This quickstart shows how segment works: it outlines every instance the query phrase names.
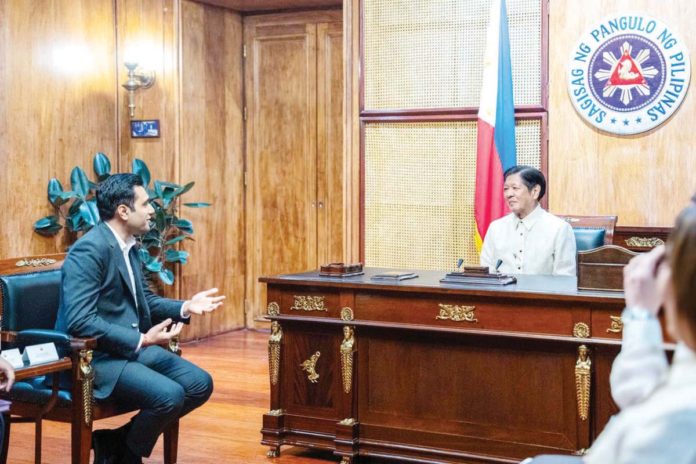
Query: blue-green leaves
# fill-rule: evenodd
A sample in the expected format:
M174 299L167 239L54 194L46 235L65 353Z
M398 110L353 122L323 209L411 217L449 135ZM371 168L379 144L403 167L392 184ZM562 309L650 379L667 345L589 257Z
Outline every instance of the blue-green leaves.
M142 180L145 187L148 187L151 179L151 175L149 170L145 162L139 159L134 159L132 163L132 172L140 176Z
M187 264L189 252L178 249L185 240L193 240L192 235L194 231L192 221L178 216L179 198L192 189L195 183L191 181L183 186L174 183L155 180L151 188L151 173L146 163L139 159L133 159L132 172L140 176L150 197L150 202L155 211L149 231L139 238L139 257L147 274L158 278L167 285L173 284L175 277L171 267L177 264ZM73 233L78 234L84 233L99 223L100 219L95 196L99 184L111 176L111 162L104 153L99 152L94 155L93 166L96 182L91 181L80 167L73 168L70 175L71 190L65 191L59 180L55 178L49 180L47 188L48 199L56 212L33 223L35 232L44 236L52 236L57 234L64 228ZM204 208L212 204L204 202L190 202L183 205L193 208Z
M108 158L104 153L99 152L95 154L93 162L93 168L99 182L103 181L110 175L111 171L111 164Z

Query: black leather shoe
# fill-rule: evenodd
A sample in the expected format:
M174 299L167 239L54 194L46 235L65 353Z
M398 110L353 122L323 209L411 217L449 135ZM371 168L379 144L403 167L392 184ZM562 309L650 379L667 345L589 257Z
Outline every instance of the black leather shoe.
M112 430L95 430L92 435L92 447L95 453L94 464L117 464L118 458L118 450L120 442L118 435Z

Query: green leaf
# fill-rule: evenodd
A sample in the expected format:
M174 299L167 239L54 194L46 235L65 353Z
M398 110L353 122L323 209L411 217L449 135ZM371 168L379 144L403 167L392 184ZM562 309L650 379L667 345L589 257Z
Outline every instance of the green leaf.
M58 179L54 178L49 180L47 189L48 197L49 201L55 206L60 206L60 204L56 204L56 200L58 200L63 192L63 188L62 185Z
M98 210L96 203L96 200L88 200L80 205L79 209L85 224L90 228L98 224L100 218Z
M187 183L181 190L178 195L182 195L190 190L195 184L196 183L192 181L192 182Z
M160 234L164 233L167 226L166 221L166 215L163 209L156 210L154 222L155 228Z
M211 203L205 202L192 202L190 203L184 203L184 206L195 208L199 208L208 207L212 205Z
M176 219L172 224L183 232L188 234L192 234L194 233L193 228L191 221L184 219Z
M80 207L84 202L84 200L80 198L77 198L71 205L68 211L68 216L70 217L75 215L79 215Z
M151 175L149 170L145 162L139 159L134 159L132 163L132 172L140 176L142 180L145 187L149 185L151 179Z
M167 208L174 199L180 194L181 188L178 184L171 183L169 182L155 181L155 189L158 196L160 198L163 200L163 207Z
M93 161L93 167L94 171L97 176L99 182L103 181L110 176L111 169L111 165L110 161L106 155L101 152L95 154Z
M79 167L75 167L72 171L70 176L72 189L76 194L82 198L86 197L89 192L89 181L84 171Z
M189 238L189 237L185 235L181 235L169 240L164 243L166 245L173 245L186 239Z
M179 251L172 249L168 249L165 253L165 261L169 263L179 262L186 265L189 253L185 251Z
M172 271L168 269L163 269L157 273L161 281L167 285L172 285L174 282L174 275Z
M59 218L55 215L51 215L43 218L35 222L34 227L35 232L41 235L46 236L53 236L57 234L63 227L59 222Z
M153 260L145 264L145 267L149 272L158 273L162 270L162 264L159 260L153 259Z

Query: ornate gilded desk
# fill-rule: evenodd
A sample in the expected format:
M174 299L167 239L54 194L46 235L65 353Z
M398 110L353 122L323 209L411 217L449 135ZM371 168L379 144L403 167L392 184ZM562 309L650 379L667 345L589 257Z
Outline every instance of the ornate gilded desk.
M269 456L277 456L283 444L332 450L347 464L359 456L374 456L402 462L452 463L515 462L540 453L578 453L590 445L616 408L610 397L608 380L611 364L620 347L621 325L619 316L624 304L622 293L577 291L575 278L544 276L520 276L517 284L499 287L440 284L443 272L419 271L417 279L390 283L370 281L370 276L385 269L366 269L365 275L345 278L320 278L316 272L260 278L267 284L268 316L272 323L269 347L271 410L263 416L262 443L270 447Z

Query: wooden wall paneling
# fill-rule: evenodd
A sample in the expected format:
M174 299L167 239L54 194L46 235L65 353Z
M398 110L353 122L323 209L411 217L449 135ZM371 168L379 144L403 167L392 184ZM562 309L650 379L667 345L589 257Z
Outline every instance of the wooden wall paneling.
M116 0L117 33L118 51L116 59L118 82L117 96L118 106L118 131L120 143L120 162L113 172L131 172L133 159L146 161L153 179L177 183L193 179L182 179L179 172L179 91L178 53L179 0ZM160 138L131 138L127 91L120 86L128 79L124 61L135 61L145 69L155 70L156 80L152 88L136 90L134 119L158 119L160 123ZM185 298L180 292L180 283L178 278L172 286L163 286L163 292L166 297ZM179 271L175 270L178 277Z
M113 29L113 5L111 0L64 0L47 3L39 8L22 1L0 1L0 136L0 162L3 168L0 178L0 206L6 213L3 218L4 239L0 243L0 256L7 257L64 251L68 239L64 233L54 239L41 237L33 232L32 225L38 218L54 213L46 198L46 186L49 178L57 177L68 190L70 170L79 164L91 175L93 153L103 150L115 159L117 142L114 132L115 120L113 57L115 52Z
M357 262L360 258L361 249L360 244L360 200L361 196L360 189L360 107L360 0L344 0L343 17L344 41L344 130L344 255L344 262Z
M186 241L184 248L192 253L189 263L180 268L182 296L186 298L203 289L218 287L227 298L223 306L208 317L194 319L184 333L187 339L208 336L244 326L244 284L245 264L244 241L244 184L243 129L242 17L234 12L185 0L181 3L182 45L181 140L180 163L182 170L182 182L195 179L196 185L187 196L189 201L207 201L213 203L212 207L201 209L183 208L182 213L195 224L195 242Z
M626 137L621 137L602 133L584 123L573 107L567 93L566 70L573 47L585 31L607 16L619 12L643 12L663 21L678 33L685 42L692 55L696 49L696 35L692 34L696 3L683 0L667 3L656 0L615 0L609 1L591 0L582 4L574 2L559 2L550 4L549 97L549 177L553 183L550 199L550 210L590 215L617 215L620 226L671 226L677 213L685 206L696 188L693 173L696 169L696 157L692 156L694 136L691 127L696 115L696 93L692 87L678 111L663 125L647 133Z
M344 218L343 213L343 104L343 46L342 23L321 23L317 25L317 199L317 255L319 264L342 261L343 255Z

